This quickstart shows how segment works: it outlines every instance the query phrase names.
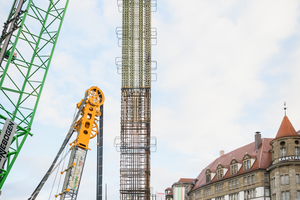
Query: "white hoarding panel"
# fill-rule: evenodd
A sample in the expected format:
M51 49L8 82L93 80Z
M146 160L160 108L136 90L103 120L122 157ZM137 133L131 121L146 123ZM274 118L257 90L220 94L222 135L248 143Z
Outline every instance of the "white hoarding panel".
M85 150L78 148L76 153L74 161L75 165L72 169L71 175L68 187L67 188L74 190L78 190L78 188L82 172L84 164L86 154L86 150Z
M184 200L185 192L185 188L183 187L175 187L173 190L173 194L174 200Z
M7 118L4 124L3 128L0 135L0 166L2 170L3 168L3 166L7 158L7 154L16 129L17 127L17 123L14 122Z

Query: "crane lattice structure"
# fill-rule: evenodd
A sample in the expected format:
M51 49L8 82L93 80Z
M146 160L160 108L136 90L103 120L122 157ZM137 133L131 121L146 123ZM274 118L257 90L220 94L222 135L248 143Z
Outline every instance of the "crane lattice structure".
M61 28L69 0L14 0L13 4L0 38L0 130L3 130L4 120L10 120L17 124L17 128L8 150L6 160L4 165L0 167L0 189L1 189L28 135L32 135L30 132L34 118L53 54Z
M151 47L153 38L156 42L156 30L151 27L151 8L156 8L156 1L146 0L118 0L119 11L122 11L122 28L117 28L116 31L119 41L122 45L122 59L116 58L117 69L121 71L122 76L121 99L121 131L119 140L116 145L120 153L120 200L150 200L150 149L152 145L150 129L151 117L151 83L152 79L151 56Z

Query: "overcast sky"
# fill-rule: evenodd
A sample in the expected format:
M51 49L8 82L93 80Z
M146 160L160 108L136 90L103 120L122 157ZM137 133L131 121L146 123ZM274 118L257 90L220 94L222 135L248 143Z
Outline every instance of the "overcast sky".
M158 31L157 45L152 47L152 59L158 62L158 69L152 73L157 73L157 81L152 83L152 110L151 135L157 137L157 150L151 154L151 182L154 192L162 192L181 178L196 178L202 169L219 156L220 150L231 151L254 141L254 133L259 130L264 138L275 137L284 114L283 105L285 100L287 104L287 115L297 131L300 129L300 30L299 11L300 1L292 0L158 0L157 12L152 13L152 27L156 27ZM105 93L104 114L104 177L103 184L107 183L109 200L119 200L119 161L120 155L113 146L114 138L120 135L120 110L121 78L114 65L115 57L121 57L121 49L118 44L114 28L120 27L122 23L116 0L70 0L66 15L35 118L32 131L34 136L28 138L2 189L1 200L12 200L27 199L35 188L52 162L71 124L76 105L83 97L85 90L92 86L97 86ZM79 193L78 200L94 199L96 183L96 141L92 140L90 146ZM0 23L3 24L7 17L12 1L0 0ZM48 199L53 181L45 186L38 199ZM58 189L54 188L50 199L56 194Z

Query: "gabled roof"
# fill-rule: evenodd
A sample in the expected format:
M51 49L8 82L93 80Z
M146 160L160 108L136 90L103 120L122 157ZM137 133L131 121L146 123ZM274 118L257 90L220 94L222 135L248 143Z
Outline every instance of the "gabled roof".
M253 142L249 144L234 150L218 158L201 171L197 178L198 180L192 190L194 190L202 186L206 185L206 180L205 173L207 169L210 169L211 171L215 171L220 162L222 165L229 166L233 158L237 160L242 161L244 156L246 153L252 157L250 158L256 159L250 170L244 171L242 166L240 170L239 170L237 174L233 175L230 174L230 170L228 170L226 174L223 176L222 180L231 177L252 171L258 169L265 169L269 167L270 166L272 157L270 152L271 148L270 144L269 143L274 139L272 138L266 138L262 139L262 144L256 152L255 149L255 142ZM215 176L210 183L212 183L218 181L216 176Z
M187 178L181 178L178 182L192 183L195 179Z
M287 116L284 116L284 117L281 124L277 134L275 138L276 139L283 137L294 136L298 136L298 135L296 131L293 126L289 120Z

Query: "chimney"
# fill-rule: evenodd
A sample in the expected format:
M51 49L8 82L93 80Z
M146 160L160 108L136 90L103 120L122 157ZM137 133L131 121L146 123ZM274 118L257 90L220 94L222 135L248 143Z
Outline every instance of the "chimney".
M255 151L257 151L261 145L262 143L261 135L259 131L255 132Z
M224 155L224 150L221 150L220 153L220 157Z

